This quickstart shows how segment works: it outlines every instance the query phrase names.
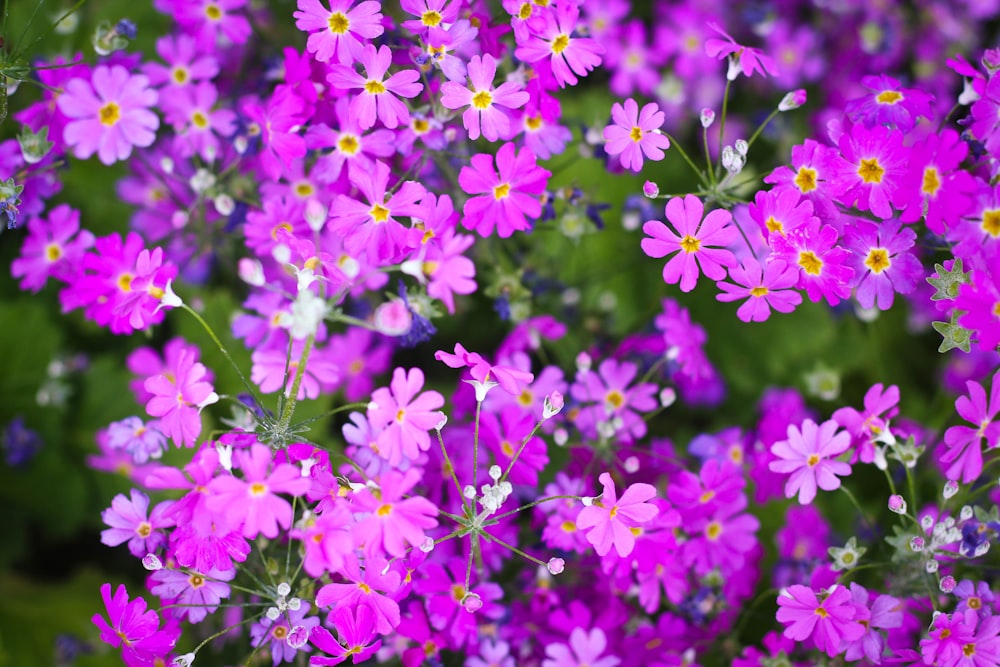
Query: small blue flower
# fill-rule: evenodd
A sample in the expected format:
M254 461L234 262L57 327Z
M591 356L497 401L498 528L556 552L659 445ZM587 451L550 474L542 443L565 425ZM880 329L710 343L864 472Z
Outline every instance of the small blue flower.
M30 461L41 450L43 443L38 433L26 427L24 417L19 415L10 421L0 435L0 447L4 451L7 464L13 467L22 467Z

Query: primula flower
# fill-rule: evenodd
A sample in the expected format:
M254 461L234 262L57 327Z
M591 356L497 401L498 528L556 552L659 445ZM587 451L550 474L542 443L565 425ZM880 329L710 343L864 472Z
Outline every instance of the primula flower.
M798 288L805 289L810 301L817 302L824 298L832 306L849 297L851 292L850 282L855 273L848 264L851 256L848 251L836 245L838 238L837 230L830 225L820 225L815 222L794 229L785 236L772 236L770 241L773 251L769 261L784 260L790 265L796 265L800 268Z
M150 591L161 598L165 605L177 605L166 607L165 615L180 619L186 619L191 623L198 623L205 619L207 615L216 611L221 601L230 596L230 585L223 583L236 577L236 569L223 570L213 569L207 571L203 574L196 571L189 572L164 568L149 575L151 579Z
M386 74L392 62L392 52L388 46L382 45L377 51L374 45L368 43L357 58L366 71L365 77L358 74L352 66L334 65L326 80L335 87L346 90L361 90L354 95L350 105L350 113L358 119L359 127L363 130L373 127L377 117L388 128L392 129L409 121L409 109L398 97L411 98L419 94L424 85L418 82L420 74L417 70L409 69L400 71L385 79Z
M362 573L357 559L347 559L342 575L346 583L331 583L320 588L316 594L316 606L321 607L333 607L337 609L365 606L373 613L377 632L381 634L389 634L400 622L400 607L393 598L396 594L401 582L399 573L387 566L387 561L383 558L369 558L365 563L365 568Z
M154 142L160 119L149 109L157 104L158 98L156 90L150 88L148 78L143 75L131 75L124 67L117 65L110 67L103 65L95 68L90 81L74 78L65 84L65 91L55 100L61 112L71 119L63 131L64 140L78 158L85 159L97 153L101 162L107 165L128 158L134 146L147 147Z
M184 349L180 352L175 365L168 369L169 375L161 374L148 378L144 383L144 389L152 395L146 406L147 413L158 418L161 430L174 440L176 446L193 446L201 432L202 425L200 411L208 405L216 403L219 399L210 382L206 381L207 369L197 361L197 350Z
M253 32L249 20L241 14L235 11L248 5L247 0L191 0L181 3L172 2L172 0L156 0L157 8L165 13L172 14L186 33L194 35L203 49L211 51L217 46L220 32L227 40L235 44L244 44Z
M868 390L864 398L864 411L862 412L850 407L841 408L833 413L832 418L841 427L847 430L852 439L851 445L856 450L852 457L853 461L859 459L864 463L872 463L875 454L874 441L888 426L889 422L898 412L898 404L900 396L898 387L894 385L884 388L882 383L877 383Z
M159 430L155 421L145 424L139 417L133 416L109 425L107 429L108 444L111 448L123 450L131 456L135 463L142 464L152 459L159 459L167 447L167 436Z
M530 384L534 378L532 373L507 366L490 364L481 354L467 351L461 343L455 343L454 354L439 350L435 352L435 358L451 368L469 367L471 376L474 380L482 385L499 385L505 392L517 397L522 391L524 385Z
M144 73L148 76L150 84L154 86L166 86L172 88L182 88L194 82L214 79L219 71L218 61L211 53L200 50L196 42L191 36L183 35L168 35L157 40L156 45L157 54L163 59L166 65L153 62L144 63L142 67Z
M1000 343L1000 271L976 269L972 271L970 283L960 285L958 296L954 304L954 311L965 313L959 316L958 325L977 332L979 349L983 351L994 351ZM1000 262L1000 245L994 254L993 262Z
M179 625L159 630L160 618L154 610L147 610L147 603L142 597L129 601L125 585L120 585L112 598L110 584L105 582L100 589L108 614L107 621L101 614L95 614L91 620L100 630L100 640L116 648L122 646L122 658L127 667L151 667L157 663L166 664L166 657L172 650L179 635Z
M698 576L703 576L718 568L723 574L739 571L745 566L749 555L759 546L756 534L760 527L760 521L751 514L742 512L746 505L746 498L741 494L736 501L720 507L712 515L696 519L688 529L692 537L681 545L681 555L685 565L691 567Z
M589 371L582 375L571 388L571 394L574 399L587 405L581 409L575 420L576 426L585 432L591 432L595 435L602 435L602 424L618 422L615 435L625 441L642 438L646 433L646 423L638 413L655 410L659 405L655 396L658 387L651 383L641 383L629 387L638 374L637 365L631 362L619 362L613 359L604 359L595 372Z
M130 491L130 499L120 493L113 499L111 507L102 512L102 521L111 527L101 532L101 542L108 546L117 546L127 541L130 553L140 559L147 554L155 552L165 544L166 536L161 530L174 525L173 521L168 515L172 502L168 501L158 504L147 518L150 498L136 488Z
M526 146L517 154L514 143L506 143L497 152L495 169L493 156L489 154L476 154L471 159L471 165L462 169L459 175L459 184L467 194L472 195L464 204L462 224L468 229L472 229L484 237L489 236L495 228L500 239L510 237L514 231L528 230L531 225L526 218L537 218L543 211L538 197L544 191L551 172L536 165L534 154Z
M966 420L976 426L959 425L951 427L945 432L944 443L948 450L941 458L942 462L950 464L946 473L947 479L960 480L966 484L975 481L982 471L983 465L982 452L984 439L988 450L1000 446L1000 421L995 421L1000 409L1000 370L993 375L989 401L982 385L972 381L967 382L968 395L959 397L955 403L956 411Z
M254 100L245 101L241 108L244 114L258 126L262 149L256 156L265 175L272 180L277 180L285 171L289 163L306 155L306 142L298 133L299 128L313 116L314 109L308 102L296 94L291 86L279 84L268 98L266 106Z
M607 639L604 631L597 626L588 631L581 627L575 627L569 635L569 644L557 643L549 643L545 650L546 658L542 663L542 667L615 667L621 663L621 659L613 655L608 655L601 657L607 649Z
M708 27L726 39L720 39L715 37L705 40L705 52L711 57L719 59L730 57L730 63L727 78L731 81L736 79L741 72L749 78L755 71L764 76L776 74L777 69L773 60L757 49L744 46L736 42L732 37L713 22L707 22Z
M790 475L785 487L785 494L788 499L798 494L798 502L804 505L812 502L816 495L817 487L829 491L840 487L840 476L849 475L852 467L847 463L832 459L847 450L851 443L851 436L845 431L837 433L838 423L830 419L819 426L812 419L806 419L799 427L793 424L788 426L787 439L773 444L769 450L779 459L768 464L771 471Z
M848 101L845 106L845 111L852 122L859 122L868 127L884 125L892 126L904 132L908 132L916 125L918 117L931 118L932 112L933 96L917 89L902 88L900 81L883 74L875 76L866 76L861 79L861 85L871 92L861 97Z
M655 103L646 104L640 114L636 101L630 98L625 101L624 105L616 103L612 108L612 118L614 123L604 128L603 135L606 142L605 151L611 155L618 155L623 166L636 172L641 170L643 162L643 153L649 160L658 161L664 158L663 150L670 148L670 140L658 130L664 122L664 114Z
M529 94L521 89L524 87L513 81L506 82L494 89L493 82L496 72L496 60L487 54L481 57L477 55L472 57L467 68L471 89L457 82L449 81L442 84L440 102L447 109L457 109L468 106L467 110L463 113L463 122L471 140L479 139L480 133L489 141L496 141L501 138L507 138L510 132L510 121L506 112L498 107L514 109L524 106L529 100Z
M668 284L680 284L680 289L685 292L693 290L698 280L699 270L712 280L723 280L726 276L726 268L736 265L735 257L725 246L732 242L738 233L737 229L731 225L732 215L729 211L721 209L711 211L703 220L704 207L700 199L690 193L682 198L676 196L667 203L665 209L667 220L671 222L674 230L657 220L646 221L642 231L650 237L641 241L642 252L655 259L674 253L663 268L663 281Z
M617 496L614 482L607 472L600 474L599 480L603 486L603 493L599 500L595 500L592 505L583 509L577 517L576 525L579 530L587 532L586 537L600 557L606 555L613 545L619 556L624 558L632 552L635 544L635 536L631 529L642 525L650 521L659 513L659 509L648 501L656 496L656 491L653 486L643 483L636 483L629 486L619 500Z
M339 641L325 628L320 625L313 627L310 633L310 642L317 648L330 656L311 656L309 665L319 665L324 666L341 664L350 656L354 664L367 660L381 647L381 641L376 633L375 614L365 605L339 607L330 616L330 621L337 631L339 637Z
M331 0L329 9L319 0L298 0L298 10L294 14L297 29L309 33L306 50L315 55L317 61L351 64L363 50L364 44L383 34L381 4L375 0L364 0L355 6L355 0Z
M783 236L794 229L820 221L814 214L814 208L810 199L804 198L798 188L784 187L766 191L758 191L753 202L748 206L749 217L758 224L763 235L768 239L772 234Z
M248 539L255 539L259 534L272 539L278 536L280 528L287 530L292 524L292 505L277 494L284 493L296 496L303 496L310 487L310 479L302 477L301 470L297 465L282 463L275 465L269 472L272 462L272 453L268 447L259 443L233 453L234 465L243 473L243 480L233 476L218 476L209 485L210 495L205 504L211 511L223 514L234 527L242 524L242 535Z
M396 368L389 388L378 388L373 392L367 415L373 429L380 431L378 438L379 452L393 466L397 466L406 458L412 461L430 447L429 430L434 428L441 422L443 414L437 409L444 405L444 397L436 391L427 391L418 395L424 384L424 374L418 367L407 371L402 368Z
M867 629L855 620L858 613L849 590L842 586L836 586L819 597L811 588L794 584L779 595L777 601L779 608L776 615L777 620L787 626L783 633L785 637L801 643L811 637L818 649L833 658L841 653L843 642L852 642L861 638Z
M548 59L554 76L561 87L578 84L577 75L584 76L601 63L601 56L604 52L604 47L594 39L577 36L576 28L580 10L578 6L572 2L559 2L550 10L540 14L537 25L532 27L529 38L517 47L515 55L518 59L530 63L536 63Z
M290 640L292 631L300 632L304 630L303 640L307 639L313 629L320 626L320 618L316 616L305 617L311 606L308 601L302 601L301 606L297 609L285 611L274 620L265 616L252 626L250 630L251 647L258 648L268 643L274 667L283 662L296 663L296 655L299 651L306 652L311 652L311 646L294 644Z
M879 126L870 129L861 124L854 124L842 134L838 143L842 156L839 161L835 183L835 198L847 207L856 204L860 211L869 211L883 220L890 218L893 214L891 203L906 174L910 149L904 147L902 131Z
M19 257L11 263L12 276L21 279L20 289L38 292L51 276L67 283L76 273L86 250L94 245L95 237L90 231L80 229L79 212L63 203L48 212L48 219L37 217L30 218L27 223L28 235L22 244Z
M747 257L741 265L730 268L728 277L736 283L718 282L717 285L722 292L716 296L717 301L728 302L748 298L737 310L737 317L744 322L763 322L769 318L771 309L784 313L792 312L802 301L801 294L790 289L798 283L799 273L797 269L780 259L767 263L763 268L754 257Z
M425 531L437 526L438 507L420 495L404 498L421 479L420 470L412 468L403 473L388 471L379 478L377 488L363 490L353 496L355 510L362 512L368 512L367 516L359 520L354 529L354 537L357 544L363 544L369 553L378 553L382 550L399 559L406 555L409 547L419 547L424 541Z
M879 310L888 310L892 306L895 293L906 294L912 293L923 274L923 268L919 260L908 251L914 244L917 235L911 228L901 228L902 223L897 220L889 220L876 224L858 219L845 230L845 244L852 253L850 264L854 272L855 297L863 308L872 308L877 306Z

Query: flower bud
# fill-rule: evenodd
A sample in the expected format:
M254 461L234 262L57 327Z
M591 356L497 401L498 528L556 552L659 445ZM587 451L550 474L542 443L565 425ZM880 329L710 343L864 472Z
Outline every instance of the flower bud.
M173 659L171 663L171 667L189 667L194 661L195 657L195 653L191 652L178 656Z
M704 129L708 129L714 122L716 114L713 109L707 108L703 108L700 113L700 123Z
M393 299L377 307L374 316L374 324L377 330L387 336L400 336L408 332L412 324L412 315L404 302L400 299Z
M314 232L318 232L322 230L326 223L328 215L328 210L320 201L310 198L306 204L304 216L308 225Z
M953 497L958 493L959 489L959 485L957 481L953 480L948 480L944 486L943 491L943 496L945 500L947 500Z
M945 593L950 593L956 588L957 584L955 579L952 575L947 575L940 580L939 585L940 590Z
M922 552L925 547L925 542L924 538L919 536L912 537L909 542L909 546L910 550L916 553Z
M560 392L555 390L545 397L543 407L543 420L548 420L560 412L564 406L564 397Z
M888 508L893 512L899 514L904 514L907 508L906 501L901 495L896 494L889 497Z
M656 198L659 193L659 188L657 184L651 181L646 181L643 186L643 194L648 198Z
M807 92L803 89L797 89L786 94L778 105L778 110L781 112L792 110L800 107L807 101Z
M462 599L461 604L465 610L471 613L474 613L482 608L483 604L482 600L478 594L473 593L469 593Z
M154 553L149 553L141 559L143 567L149 571L155 571L160 570L164 567L161 561Z
M565 562L563 559L554 557L549 560L546 566L550 574L555 575L561 574L565 568Z
M306 627L299 625L291 629L286 639L287 644L294 649L298 649L304 646L308 641L309 635L309 631Z

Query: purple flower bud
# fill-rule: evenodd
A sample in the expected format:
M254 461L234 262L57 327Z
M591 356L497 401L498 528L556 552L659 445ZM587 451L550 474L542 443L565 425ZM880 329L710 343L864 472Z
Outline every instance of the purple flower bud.
M901 495L896 494L889 497L888 508L893 512L899 514L904 514L907 508L906 501Z
M563 395L559 392L554 390L544 399L543 412L543 419L545 420L549 419L559 413L564 408L564 400Z
M700 122L703 128L708 129L714 122L716 115L713 109L707 108L702 108L700 115Z
M799 108L807 101L807 94L805 89L797 89L786 94L778 105L778 111L783 112Z
M474 593L469 593L462 599L461 603L464 609L470 613L474 613L483 607L483 603L479 595Z
M565 567L565 562L563 559L554 557L549 560L547 564L547 568L551 575L559 575L564 571Z
M651 181L646 181L643 186L643 191L644 195L648 198L654 198L658 196L659 192L659 188L657 184Z
M943 577L939 583L939 587L942 592L947 593L951 593L955 589L957 584L955 578L952 576L948 575Z

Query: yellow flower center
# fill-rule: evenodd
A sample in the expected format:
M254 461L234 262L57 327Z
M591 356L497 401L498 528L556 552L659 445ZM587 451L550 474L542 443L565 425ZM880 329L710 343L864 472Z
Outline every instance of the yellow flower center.
M941 185L938 170L934 167L927 167L924 171L922 181L921 193L930 196L935 196Z
M563 531L568 533L572 533L576 531L576 524L572 521L567 520L561 523L561 528Z
M331 32L335 34L343 34L347 32L350 26L350 22L346 15L341 12L333 12L328 19L328 27Z
M569 36L565 34L560 34L553 40L551 48L555 54L560 54L568 47L570 40Z
M292 226L288 222L284 221L274 226L271 231L271 236L273 240L277 240L278 232L283 229L288 232L292 232Z
M683 250L688 253L697 253L700 249L700 240L697 239L689 235L685 235L680 241L680 245Z
M339 137L337 144L338 150L346 155L354 155L358 152L360 145L356 136L344 133Z
M371 208L370 214L376 223L384 223L389 218L390 210L382 205L376 204Z
M508 458L512 457L514 453L514 449L510 442L505 439L501 444L501 450Z
M525 116L525 125L528 130L532 131L536 131L543 125L543 120L540 114L538 114L531 116Z
M254 482L250 487L250 491L251 495L256 496L260 496L264 495L267 491L267 487L264 483L260 482Z
M482 110L488 109L492 103L492 96L490 92L483 90L476 92L472 99L472 106L477 109Z
M643 136L643 132L641 128L637 126L633 126L628 136L635 142L639 142Z
M769 291L767 287L761 286L751 288L750 292L751 296L759 298L767 295Z
M385 517L390 515L392 511L392 506L388 504L384 504L376 509L376 514L381 517Z
M146 538L150 536L152 532L152 528L150 523L143 521L135 530L136 534L142 538Z
M131 274L125 273L120 275L117 281L117 284L120 290L124 292L128 292L131 291L131 284L133 277Z
M721 524L717 521L712 521L714 522L709 523L705 530L705 534L708 539L713 541L717 539L721 534L723 529Z
M887 250L883 248L874 248L869 251L867 258L864 263L873 273L878 274L887 269L891 264Z
M466 592L465 587L459 584L455 584L451 587L452 595L453 599L460 602L465 596Z
M606 395L605 402L616 410L622 407L625 402L625 398L619 390L612 390Z
M880 93L876 96L876 101L881 104L894 105L904 98L900 92L892 90L887 90Z
M800 167L794 179L794 183L802 193L806 193L815 190L817 186L816 183L817 173L814 169L806 167Z
M765 223L766 227L770 233L778 233L779 235L784 236L783 223L772 216L769 216Z
M816 608L815 613L817 615L823 618L827 618L829 614L828 613L826 609L821 606Z
M502 183L494 188L494 196L496 200L500 200L505 198L509 196L510 190L510 185L507 183Z
M419 135L425 133L429 130L430 126L429 122L425 119L417 117L413 121L411 126L414 132Z
M798 265L807 273L811 275L818 275L822 272L823 262L811 251L804 251L799 254Z
M699 502L703 504L708 502L712 500L715 496L715 492L712 490L708 490L703 493L699 498Z
M423 24L429 27L436 27L442 20L441 14L434 10L430 10L423 13L421 19Z
M221 10L217 4L211 3L206 6L205 11L205 15L211 20L216 21L220 20L223 14L222 10Z
M985 232L994 237L1000 236L1000 210L988 210L983 212L982 223L982 228Z
M521 6L518 13L518 18L525 20L531 17L533 10L533 5L529 2L524 2Z
M191 587L196 589L202 587L205 582L204 578L198 574L192 574L189 578L189 583Z
M813 467L818 464L820 460L820 455L813 453L808 456L807 461L807 466Z
M205 128L210 124L207 118L201 111L196 111L192 116L192 124L201 129Z
M172 77L175 83L180 84L184 84L188 81L189 77L187 70L181 67L176 67L172 73Z
M46 246L45 250L45 254L46 258L49 262L55 262L59 260L62 256L62 251L61 247L53 243L51 243Z
M885 170L880 165L877 158L862 159L857 172L862 179L864 183L881 183Z
M305 198L313 194L315 190L311 183L299 183L294 188L296 195L301 198Z
M113 126L121 119L121 110L119 105L114 102L109 102L100 108L99 113L99 118L101 123L107 126Z
M365 91L369 94L376 95L384 93L386 89L383 83L379 81L373 79L367 81L364 86Z

